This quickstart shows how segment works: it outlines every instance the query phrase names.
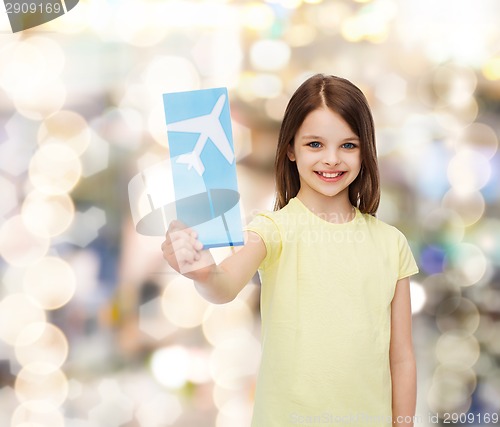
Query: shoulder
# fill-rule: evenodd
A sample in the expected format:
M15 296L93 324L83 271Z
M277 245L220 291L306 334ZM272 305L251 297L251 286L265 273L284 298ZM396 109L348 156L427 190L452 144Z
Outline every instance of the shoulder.
M246 228L248 228L255 224L272 226L278 227L281 225L286 224L289 220L293 212L293 208L290 203L278 211L270 211L266 210L258 212L254 215Z
M381 235L387 239L393 239L397 241L406 241L406 238L402 231L395 226L387 223L369 214L361 214L367 226L375 232Z
M257 213L244 229L251 232L255 233L260 237L264 244L266 249L266 255L259 268L265 270L277 260L280 256L282 248L282 244L289 220L290 213L288 205L277 211L262 211Z

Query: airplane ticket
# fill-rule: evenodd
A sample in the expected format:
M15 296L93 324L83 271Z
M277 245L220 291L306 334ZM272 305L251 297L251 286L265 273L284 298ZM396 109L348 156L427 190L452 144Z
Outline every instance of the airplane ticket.
M175 197L175 206L178 220L197 231L200 240L206 248L243 245L243 236L232 131L228 93L225 87L184 92L166 93L163 97Z

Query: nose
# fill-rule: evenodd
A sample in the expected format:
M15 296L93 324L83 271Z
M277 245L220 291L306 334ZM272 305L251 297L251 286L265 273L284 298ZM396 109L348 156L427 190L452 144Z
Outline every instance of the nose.
M325 157L323 158L323 162L325 165L334 166L339 165L341 162L340 156L337 150L333 149L329 150L325 152Z

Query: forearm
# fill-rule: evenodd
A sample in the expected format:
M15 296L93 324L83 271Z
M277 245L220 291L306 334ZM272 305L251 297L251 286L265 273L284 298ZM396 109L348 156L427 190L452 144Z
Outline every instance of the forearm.
M255 273L266 255L266 248L260 237L254 233L250 233L254 238L245 237L245 245L236 250L233 254L225 259L221 264L217 265L209 250L203 250L203 245L196 238L195 232L186 228L180 223L172 222L166 235L166 239L162 244L163 256L174 269L186 277L193 280L196 288L202 297L213 303L220 304L232 301L249 281Z
M399 427L412 427L415 414L416 404L416 364L414 356L412 355L403 360L395 362L391 362L392 392L392 407L393 425Z
M219 265L214 264L202 274L198 274L194 279L194 283L197 290L203 298L214 304L222 304L232 301L237 295L242 288L237 286L235 280L231 278L228 272L227 272Z

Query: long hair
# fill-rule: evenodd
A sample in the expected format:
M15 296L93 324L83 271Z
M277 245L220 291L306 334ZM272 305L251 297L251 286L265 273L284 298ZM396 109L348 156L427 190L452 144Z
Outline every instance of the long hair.
M360 89L346 79L330 75L316 74L303 82L292 96L286 108L280 131L275 160L276 196L274 210L278 210L285 206L291 198L296 196L300 188L300 181L296 163L290 160L287 155L288 147L293 144L296 133L309 113L319 108L326 107L341 116L360 140L361 167L360 172L354 181L349 185L349 199L352 205L358 207L361 212L375 215L379 205L380 197L380 182L376 150L373 118L367 101Z

